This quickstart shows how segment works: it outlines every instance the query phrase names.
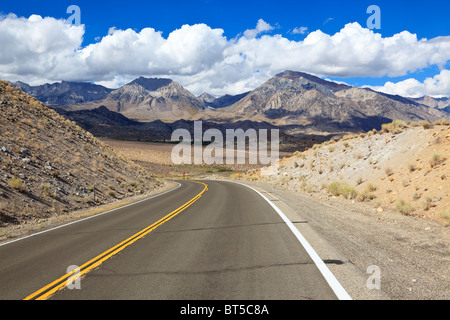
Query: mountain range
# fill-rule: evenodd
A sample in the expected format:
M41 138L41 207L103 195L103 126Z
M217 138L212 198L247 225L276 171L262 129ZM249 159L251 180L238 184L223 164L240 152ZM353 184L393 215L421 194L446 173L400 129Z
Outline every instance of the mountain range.
M157 121L172 122L179 120L203 120L218 123L242 121L265 122L279 126L296 126L317 131L368 130L381 127L381 124L397 119L408 121L418 121L423 120L432 121L442 118L450 119L450 99L426 97L415 99L381 93L367 88L359 88L322 79L306 73L291 71L286 71L276 75L254 90L238 95L227 95L217 98L206 93L197 97L172 79L150 78L141 77L115 90L89 83L64 82L33 87L18 81L14 85L51 107L71 111L94 109L104 106L110 110L121 114L130 119L143 122Z
M19 81L14 83L14 85L26 93L34 97L38 100L50 106L57 106L82 103L104 99L114 90L106 88L104 86L81 82L71 82L63 81L60 83L46 84L38 86L31 86L25 83Z
M448 118L449 114L440 109L423 104L418 101L398 96L389 95L364 88L359 88L324 80L314 76L300 72L286 71L273 77L263 84L232 105L215 112L206 112L207 116L202 114L203 118L216 119L241 119L241 118L266 121L279 125L300 125L314 127L321 131L330 130L330 127L341 128L359 128L363 130L368 130L381 127L381 124L397 119L408 121L428 120L433 121L439 118Z

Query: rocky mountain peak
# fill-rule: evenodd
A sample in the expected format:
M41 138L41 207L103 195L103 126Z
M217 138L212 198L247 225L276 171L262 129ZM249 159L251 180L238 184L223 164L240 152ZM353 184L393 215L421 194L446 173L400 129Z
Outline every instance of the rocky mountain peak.
M335 126L338 130L344 128L361 128L366 131L375 128L379 129L381 124L397 119L408 121L415 121L424 120L432 121L442 118L448 118L448 114L440 111L431 109L410 99L386 94L367 89L358 88L326 80L305 73L292 71L286 71L276 75L250 93L244 98L238 101L229 107L219 110L224 117L233 118L237 117L262 120L278 124L296 125L301 124L315 127L319 131L330 125Z
M212 103L215 99L216 101L216 97L215 97L210 94L205 92L206 93L201 94L198 98L206 103Z
M164 78L150 78L140 77L136 79L129 83L129 85L136 84L141 86L147 90L151 92L156 91L161 88L169 85L173 83L174 81L170 79Z
M325 80L313 75L301 72L287 70L283 72L278 74L271 79L280 81L280 79L290 81L294 87L300 87L306 90L315 89L322 92L322 93L329 94L329 93L351 88L352 87L347 85L338 83L331 81ZM285 86L286 82L281 80L281 84Z

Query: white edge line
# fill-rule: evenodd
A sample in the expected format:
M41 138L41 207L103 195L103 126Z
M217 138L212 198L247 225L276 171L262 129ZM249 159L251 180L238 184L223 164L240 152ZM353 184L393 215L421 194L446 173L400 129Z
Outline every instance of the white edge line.
M301 244L307 252L322 274L327 282L338 298L340 300L353 300L333 274L329 269L324 262L317 253L303 236L300 232L279 208L260 192L252 187L239 182L229 181L228 182L236 183L244 186L251 189L257 193L272 206L272 207L279 215L291 230L297 238Z
M164 192L135 202L130 204L126 205L113 209L103 212L99 213L95 215L91 216L65 224L49 229L39 232L20 238L4 243L0 244L0 247L16 242L32 237L48 232L61 228L74 224L90 219L103 215L110 213L114 211L138 204L139 203L152 199L173 191L181 187L181 184L177 182L178 186L174 188Z

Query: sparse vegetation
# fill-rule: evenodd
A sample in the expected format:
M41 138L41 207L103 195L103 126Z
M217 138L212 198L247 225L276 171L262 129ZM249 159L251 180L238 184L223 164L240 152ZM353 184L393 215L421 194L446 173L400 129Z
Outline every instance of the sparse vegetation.
M17 178L12 178L8 180L8 184L11 188L20 192L24 192L26 190L26 186L25 185L22 181L21 179Z
M385 169L385 172L388 177L392 176L394 173L394 171L389 167Z
M404 187L408 187L410 185L410 181L407 179L403 179L402 182L402 186Z
M357 192L354 187L353 187L347 183L337 182L332 182L331 184L327 186L328 192L335 196L342 196L348 199L354 199L358 196Z
M405 121L401 120L395 120L391 123L387 123L382 125L382 131L386 133L392 133L396 134L401 133L404 129L408 127L407 123Z
M432 124L437 125L448 125L446 126L450 125L450 122L447 120L443 118L442 118L438 120L437 120Z
M45 196L51 197L55 197L56 195L56 193L52 191L50 183L41 183L40 186L40 188L42 192Z
M229 178L233 180L237 180L241 179L242 175L239 173L234 173L230 175Z
M298 189L312 193L321 198L325 191L334 196L340 196L362 202L372 202L374 206L397 210L405 215L410 215L416 212L418 216L436 219L448 203L448 186L445 182L448 178L448 168L445 164L450 136L450 128L435 127L426 121L418 121L408 124L404 121L396 120L391 123L383 125L383 130L378 131L370 130L365 134L348 134L336 142L328 141L302 153L304 167L300 162L285 160L283 168L278 170L278 175L282 173L287 176L274 183L282 183L290 189L298 184ZM433 125L448 125L448 121L440 120ZM307 177L305 181L300 181L299 176ZM435 192L439 192L439 196L431 197ZM354 187L346 181L354 181ZM433 214L427 213L433 207ZM422 127L431 129L425 132ZM363 158L368 161L355 161ZM430 166L435 169L430 171Z
M432 168L436 166L441 164L442 163L447 159L440 154L433 154L432 159L430 161L430 165Z
M449 211L448 209L440 213L440 215L444 220L446 224L447 227L450 223L450 209Z
M359 194L358 195L356 199L361 202L365 202L370 201L376 198L376 196L368 191L369 190L366 190Z
M416 200L420 199L421 195L417 192L415 192L412 197L414 201L415 200Z
M431 125L427 120L422 120L420 123L421 126L425 129L429 129L433 127L432 123Z
M426 197L425 201L423 203L423 208L426 212L427 211L433 207L433 205L432 198L430 197Z
M403 214L408 215L415 211L416 209L409 203L403 200L399 200L396 205L396 207L399 211L399 212Z
M112 197L116 198L117 195L115 190L110 189L110 190L107 191L107 195Z

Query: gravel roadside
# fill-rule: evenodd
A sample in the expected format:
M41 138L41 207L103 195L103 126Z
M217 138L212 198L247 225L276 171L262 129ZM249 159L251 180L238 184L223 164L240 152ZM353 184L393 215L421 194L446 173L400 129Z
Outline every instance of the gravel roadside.
M278 206L294 224L308 241L354 300L394 299L399 300L446 300L450 298L450 237L449 228L436 222L387 211L377 212L374 208L362 203L355 203L339 198L332 198L321 200L308 195L271 186L260 182L248 182L243 183L256 189L261 192ZM378 277L379 283L375 282Z

